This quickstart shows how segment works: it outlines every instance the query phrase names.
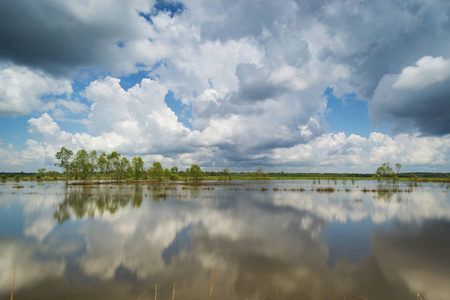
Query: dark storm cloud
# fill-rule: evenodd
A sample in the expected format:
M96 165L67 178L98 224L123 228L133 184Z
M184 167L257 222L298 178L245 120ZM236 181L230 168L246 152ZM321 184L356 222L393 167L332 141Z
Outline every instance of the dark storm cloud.
M435 82L423 87L418 85L424 82L422 81L417 82L411 81L408 86L402 87L398 87L401 76L388 75L383 78L378 86L373 99L369 104L369 111L371 118L376 125L384 123L389 125L395 133L413 131L418 130L425 135L433 135L442 136L450 133L450 114L448 113L450 109L450 76L440 82ZM436 61L446 62L443 60L428 58L428 65L432 64ZM435 74L439 74L439 70L430 70ZM449 60L446 65L450 65Z
M127 8L126 4L120 5L114 5L98 2L94 11L89 11L89 7L84 8L82 3L45 0L41 1L5 0L0 2L0 58L15 63L39 68L54 74L64 74L73 73L79 67L107 66L111 61L106 52L106 48L115 46L119 42L133 37L133 25L123 23L126 19L124 12Z

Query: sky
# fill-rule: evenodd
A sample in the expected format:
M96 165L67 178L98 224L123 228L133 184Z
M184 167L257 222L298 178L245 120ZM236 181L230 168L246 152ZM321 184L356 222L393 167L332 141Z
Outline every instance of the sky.
M184 1L144 0L66 0L2 0L0 5L0 172L34 172L39 168L56 169L55 153L63 146L75 152L81 149L110 153L116 151L129 158L141 155L147 166L158 160L166 169L176 165L180 170L197 163L205 170L253 171L262 166L264 171L373 173L384 162L403 164L402 171L450 172L450 3L446 0L334 0L277 0L188 0Z

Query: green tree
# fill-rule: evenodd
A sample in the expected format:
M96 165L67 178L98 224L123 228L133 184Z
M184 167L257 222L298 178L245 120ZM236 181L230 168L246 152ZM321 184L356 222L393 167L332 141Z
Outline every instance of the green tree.
M377 168L376 174L380 180L384 179L385 180L389 180L393 173L393 169L390 167L390 163L389 162L385 162L387 163L383 163L380 167Z
M71 157L72 159L73 152L70 150L64 147L62 147L55 155L55 156L59 161L59 163L55 165L60 167L64 169L66 176L66 180L67 182L69 178L70 162Z
M84 180L89 179L92 173L92 164L91 164L89 155L86 150L82 149L77 152L75 158L71 164L72 164L73 172L75 172L75 178L77 179L79 178Z
M137 180L142 179L143 176L145 171L144 168L144 162L141 157L133 157L132 162L132 168L134 176L134 179Z
M184 173L184 179L187 181L189 179L190 173L190 168L187 168L185 172Z
M89 160L91 167L90 173L91 172L90 176L91 176L96 172L98 168L98 164L97 163L98 161L97 152L96 150L92 150L89 154Z
M402 166L400 163L396 163L395 166L397 175L398 174L399 174L401 170Z
M178 173L178 167L174 166L170 169L171 174L172 173Z
M108 160L107 156L105 152L103 152L98 156L96 164L99 171L103 176L108 170Z
M46 170L45 168L41 168L39 169L38 169L36 177L38 179L40 179L44 177L44 174Z
M229 171L229 168L225 168L222 172L224 177L224 179L231 179L231 175Z
M196 165L191 165L190 171L190 175L193 180L201 180L203 177L203 172L201 170L200 166Z
M148 169L148 173L150 178L155 179L158 181L161 181L162 179L163 173L163 169L160 162L153 162L152 166Z
M109 166L109 170L107 171L111 172L113 181L114 180L118 180L120 168L121 168L121 154L116 152L117 151L114 151L108 155L107 158L108 163L107 164L107 169Z
M129 161L126 157L122 157L118 166L117 171L117 176L118 180L120 180L125 179L126 175L129 170L131 170L131 166Z
M261 165L261 167L257 169L257 170L253 175L255 179L259 179L264 175L263 171L263 167Z
M170 178L171 176L171 171L170 173L169 169L165 168L163 172L165 178Z

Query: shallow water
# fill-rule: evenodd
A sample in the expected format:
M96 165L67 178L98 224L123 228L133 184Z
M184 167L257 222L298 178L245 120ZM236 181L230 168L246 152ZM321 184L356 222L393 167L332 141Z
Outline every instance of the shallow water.
M450 191L447 185L430 183L411 188L402 182L397 193L364 191L378 188L375 181L337 182L281 181L234 181L221 185L214 181L199 186L179 184L102 185L93 187L69 186L55 182L21 182L21 189L13 182L0 183L0 299L9 299L15 263L17 267L15 280L14 299L137 299L143 292L150 291L140 299L154 299L155 283L158 290L158 299L171 300L175 282L175 299L208 299L215 268L216 273L211 300L215 300L350 299L416 299L417 291L431 300L450 299ZM335 192L317 192L317 187L333 187Z

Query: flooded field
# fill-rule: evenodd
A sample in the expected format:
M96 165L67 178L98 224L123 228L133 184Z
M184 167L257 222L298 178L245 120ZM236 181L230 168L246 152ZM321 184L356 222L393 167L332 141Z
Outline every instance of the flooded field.
M402 182L392 192L392 186L379 189L376 181L336 182L320 181L251 181L209 182L197 185L179 183L145 184L105 184L97 186L66 186L60 182L9 182L0 184L0 299L10 299L15 265L14 299L154 299L155 283L158 299L172 300L175 285L175 299L190 300L209 299L214 274L214 283L211 299L216 300L387 299L420 299L441 300L450 298L450 190L447 184L423 183L416 187Z

